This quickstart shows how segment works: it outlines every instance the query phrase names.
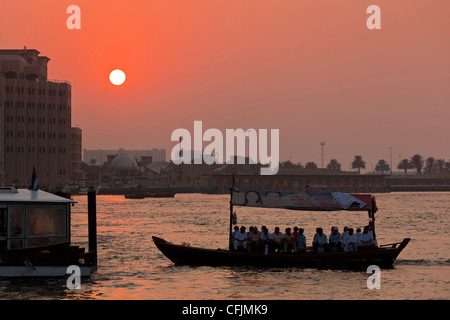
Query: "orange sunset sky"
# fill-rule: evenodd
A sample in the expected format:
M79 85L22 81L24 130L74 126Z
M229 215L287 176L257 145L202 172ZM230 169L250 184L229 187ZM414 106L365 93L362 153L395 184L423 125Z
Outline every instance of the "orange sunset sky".
M389 161L389 147L392 147L392 159L395 169L400 157L407 158L416 153L450 160L450 76L450 0L210 0L27 0L0 0L0 49L35 48L49 58L49 79L69 80L72 85L72 125L83 129L83 149L135 149L166 148L167 160L175 143L170 140L172 131L178 128L193 130L193 120L203 120L203 128L234 129L263 128L280 130L280 160L321 163L321 141L325 141L325 166L331 157L339 160L346 171L355 154L361 154L367 162L367 169L372 170L380 158ZM381 30L370 30L366 27L367 7L373 4L381 7ZM68 30L66 8L73 3L81 7L81 30ZM121 86L114 86L108 81L109 73L117 67L125 71L128 80Z

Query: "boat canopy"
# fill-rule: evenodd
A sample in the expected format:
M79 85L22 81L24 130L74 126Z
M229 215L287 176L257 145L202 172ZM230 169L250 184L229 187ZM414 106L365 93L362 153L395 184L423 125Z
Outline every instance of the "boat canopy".
M2 188L0 191L0 203L10 203L14 202L27 203L34 203L38 202L47 203L75 203L75 201L50 193L40 190L19 189L11 188Z
M357 211L368 211L373 213L377 211L375 199L371 194L350 194L338 192L324 193L289 192L269 191L247 190L232 190L232 205L256 207L279 208L295 210L316 211L336 211L340 210Z

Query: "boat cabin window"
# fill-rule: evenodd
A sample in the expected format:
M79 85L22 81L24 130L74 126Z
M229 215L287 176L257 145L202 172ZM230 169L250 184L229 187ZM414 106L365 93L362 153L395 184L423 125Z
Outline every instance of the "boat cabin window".
M40 205L27 206L26 244L26 248L62 243L66 242L66 207L63 205L52 205L50 206Z
M6 239L7 231L7 208L1 208L0 206L0 241L4 239Z
M25 206L19 206L13 205L15 206L10 206L9 211L9 216L8 249L22 249L24 244L23 245L24 235L24 220Z
M4 262L6 258L6 246L7 226L7 208L6 206L4 207L0 207L0 262Z
M9 210L7 240L7 246L9 250L37 247L45 246L67 242L67 216L66 205L39 205L10 205Z

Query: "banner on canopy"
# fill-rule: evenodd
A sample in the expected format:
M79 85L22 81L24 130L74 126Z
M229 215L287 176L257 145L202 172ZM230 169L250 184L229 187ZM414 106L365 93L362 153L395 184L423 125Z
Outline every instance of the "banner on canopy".
M287 192L248 190L241 190L237 191L233 191L232 200L233 205L241 206L279 208L298 210L325 211L345 210L356 211L364 211L371 210L372 204L372 198L370 194L350 194L338 192L326 193Z

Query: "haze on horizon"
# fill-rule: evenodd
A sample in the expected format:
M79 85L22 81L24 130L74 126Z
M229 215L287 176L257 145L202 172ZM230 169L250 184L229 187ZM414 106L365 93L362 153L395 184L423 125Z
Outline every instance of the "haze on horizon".
M49 79L69 80L72 85L72 125L83 129L83 149L133 149L166 148L167 159L176 142L170 140L172 130L184 127L192 132L194 120L203 120L204 129L280 129L280 160L321 163L321 142L325 141L325 166L332 157L338 159L345 171L356 154L362 154L370 171L381 158L389 161L391 146L394 171L400 158L410 158L414 153L449 160L450 76L450 42L448 37L450 1L402 1L291 0L201 1L194 0L155 1L151 0L119 1L76 1L81 10L81 30L67 30L66 25L68 3L54 0L17 0L2 4L0 15L0 41L2 49L27 48L36 49L49 58ZM366 8L371 4L380 5L382 15L382 30L366 29ZM114 86L108 81L109 73L115 69L122 69L128 78L122 86Z

